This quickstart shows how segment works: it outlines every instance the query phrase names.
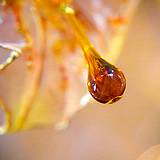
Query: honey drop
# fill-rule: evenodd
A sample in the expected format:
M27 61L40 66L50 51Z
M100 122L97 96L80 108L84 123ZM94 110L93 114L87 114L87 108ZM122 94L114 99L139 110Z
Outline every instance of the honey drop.
M110 104L115 102L119 100L122 96L125 90L126 86L126 80L123 73L117 68L113 65L109 63L100 57L97 53L95 54L90 54L90 52L87 56L88 65L89 67L88 80L87 86L88 84L88 89L90 93L94 99L101 103L108 103ZM94 51L93 49L92 53Z

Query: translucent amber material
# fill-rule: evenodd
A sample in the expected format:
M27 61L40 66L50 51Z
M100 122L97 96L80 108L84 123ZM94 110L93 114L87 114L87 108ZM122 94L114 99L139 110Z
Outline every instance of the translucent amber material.
M91 55L87 56L89 68L88 81L88 89L93 98L102 103L107 103L111 104L111 103L115 102L121 98L123 94L126 87L126 80L123 73L117 68L113 65L107 62L98 55L96 54L89 54Z
M90 93L98 102L105 103L111 103L115 102L121 98L123 93L126 87L126 82L125 78L123 74L119 69L105 61L106 60L102 59L95 49L83 30L82 26L76 18L74 14L74 10L68 6L62 3L61 8L62 12L67 16L67 18L71 25L84 52L85 57L88 63L89 68L88 81L88 89Z

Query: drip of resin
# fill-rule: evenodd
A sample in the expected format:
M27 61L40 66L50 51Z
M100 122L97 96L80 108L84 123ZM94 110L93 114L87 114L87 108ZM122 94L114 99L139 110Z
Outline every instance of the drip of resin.
M86 54L86 58L88 62L89 71L88 76L88 81L87 86L88 84L88 89L90 93L94 99L101 103L106 103L110 104L115 102L119 100L122 96L125 90L126 86L126 80L123 73L117 68L113 65L109 63L100 57L92 47Z
M70 23L81 46L84 52L85 57L88 63L88 67L89 71L88 76L88 81L87 86L88 84L88 89L90 93L94 99L101 103L108 103L110 104L119 100L122 96L125 90L126 86L126 80L122 72L117 68L113 65L107 62L103 59L100 56L94 48L92 44L89 40L84 31L83 32L83 27L79 22L75 16L74 10L65 4L62 4L60 8L63 13L65 13L67 19Z

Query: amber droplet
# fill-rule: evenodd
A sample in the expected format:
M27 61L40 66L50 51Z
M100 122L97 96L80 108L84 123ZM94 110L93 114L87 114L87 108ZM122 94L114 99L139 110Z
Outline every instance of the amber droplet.
M102 59L95 49L83 30L82 26L76 18L74 10L68 6L64 4L62 4L60 8L62 11L66 16L71 25L78 40L81 45L82 49L83 49L84 55L88 63L89 70L88 79L88 84L87 82L89 92L98 102L105 103L112 103L120 99L122 96L126 87L126 82L125 78L123 74L119 69ZM116 19L116 23L121 23L122 19L118 19L118 22Z
M88 89L93 98L102 103L108 103L110 104L115 102L119 100L122 96L125 90L126 86L126 80L123 73L117 68L113 65L107 62L103 59L100 56L91 54L88 59L89 68L88 81Z

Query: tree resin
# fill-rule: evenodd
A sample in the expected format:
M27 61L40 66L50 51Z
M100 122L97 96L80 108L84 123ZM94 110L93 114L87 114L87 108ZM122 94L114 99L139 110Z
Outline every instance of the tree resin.
M126 86L126 80L123 73L117 68L113 65L109 63L100 57L96 51L93 51L95 50L91 48L86 54L86 58L88 62L89 71L88 76L88 81L87 86L88 84L88 89L93 98L97 100L98 102L103 103L108 103L110 104L115 102L119 100L122 96L125 90Z
M80 43L84 53L84 55L88 63L88 67L89 71L88 76L88 81L87 86L88 84L88 89L93 98L97 100L98 102L103 103L108 103L110 104L119 100L122 96L126 87L126 80L123 74L119 69L102 59L95 49L83 30L83 27L79 22L75 16L75 14L74 10L67 5L63 3L60 7L61 11L65 14L67 19L70 23L79 42Z

